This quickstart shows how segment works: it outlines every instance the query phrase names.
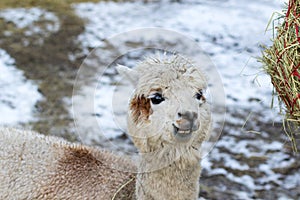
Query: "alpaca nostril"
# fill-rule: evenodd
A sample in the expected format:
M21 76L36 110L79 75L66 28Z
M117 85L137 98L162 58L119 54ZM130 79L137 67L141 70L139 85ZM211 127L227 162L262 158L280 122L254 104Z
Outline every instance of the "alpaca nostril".
M198 118L198 114L195 112L185 111L187 112L178 112L177 114L179 118L182 118L187 120L192 121L196 120Z
M195 120L198 118L198 113L194 112L192 114L192 117L193 115L192 119Z
M178 112L177 114L176 125L179 129L184 130L193 130L193 131L197 130L199 126L198 125L197 120L198 116L197 112L187 111L183 112Z
M180 119L182 116L182 115L179 111L178 116Z

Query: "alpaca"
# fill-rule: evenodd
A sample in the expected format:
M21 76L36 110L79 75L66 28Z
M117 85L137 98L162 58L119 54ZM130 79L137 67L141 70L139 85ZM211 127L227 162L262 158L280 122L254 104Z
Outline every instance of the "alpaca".
M205 100L204 93L206 86L206 80L202 72L187 59L180 56L174 56L159 58L148 58L133 69L122 66L118 66L119 73L130 80L136 87L130 101L127 120L129 133L140 154L140 160L136 166L131 162L99 149L76 144L72 144L55 137L43 136L33 132L7 128L0 128L0 199L98 199L102 200L111 199L166 200L197 199L199 191L200 163L200 148L203 141L207 136L210 128L210 120L209 107ZM137 173L128 172L137 167Z
M119 167L130 169L135 167L129 162L113 155L113 154L101 150L67 142L59 138L40 135L34 132L7 128L0 128L0 199L79 199L97 199L102 200L115 198L113 199L132 199L134 195L134 180L134 174L116 170ZM126 186L119 193L118 190L124 185Z
M138 171L136 185L136 196L142 200L186 200L197 199L199 193L200 161L201 155L200 148L202 143L208 135L210 130L211 119L209 106L204 96L204 91L207 86L205 77L201 71L192 62L185 58L177 55L163 58L148 58L133 69L119 66L118 71L131 81L136 88L130 102L127 120L128 131L135 145L140 153L140 160L138 164Z

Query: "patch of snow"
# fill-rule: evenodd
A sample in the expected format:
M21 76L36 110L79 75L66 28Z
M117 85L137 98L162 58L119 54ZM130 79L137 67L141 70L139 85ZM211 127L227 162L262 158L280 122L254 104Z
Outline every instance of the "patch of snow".
M249 193L244 191L236 191L235 193L238 197L240 199L247 200L251 200L254 198L249 197Z
M106 131L103 131L104 136L107 138L114 138L121 135L123 133L120 131L120 127L118 127L115 120L114 121L113 105L112 98L113 100L113 95L115 88L115 86L105 84L101 81L98 88L95 91L95 99L101 99L101 101L99 101L95 102L95 112L98 117L97 120L99 124L99 127L103 129L104 126L105 130Z
M255 183L253 178L248 175L244 175L240 177L234 176L233 174L229 173L228 172L227 176L229 179L233 181L241 184L246 186L246 187L254 190L255 188Z
M34 82L26 80L23 74L23 72L17 69L14 64L15 63L14 59L9 56L4 50L0 49L0 104L1 115L0 116L0 121L1 125L16 125L20 123L24 123L33 120L32 111L37 101L41 99L41 94L36 90L38 89Z
M0 18L3 18L6 22L10 22L14 24L18 29L25 29L26 27L25 35L28 36L35 34L40 34L47 35L50 33L56 32L59 30L60 26L60 22L58 17L53 13L40 8L8 8L10 9L5 9L1 10L0 14ZM42 21L42 20L47 22L47 24L43 27L38 25L37 22ZM10 33L6 33L7 36Z
M292 175L288 175L285 179L283 184L282 184L284 188L289 189L291 189L295 187L295 185L298 185L299 187L300 183L300 173L299 172Z
M214 168L216 169L211 169L209 173L211 175L227 175L228 172L224 169L222 168Z
M211 170L213 164L211 164L213 163L209 161L208 157L204 157L201 161L201 164L202 168L206 169Z
M241 171L245 170L249 170L249 166L245 164L242 164L230 155L228 153L224 153L220 152L220 150L216 148L214 148L211 153L215 156L213 157L215 161L220 161L225 164L223 165L231 169L241 170Z

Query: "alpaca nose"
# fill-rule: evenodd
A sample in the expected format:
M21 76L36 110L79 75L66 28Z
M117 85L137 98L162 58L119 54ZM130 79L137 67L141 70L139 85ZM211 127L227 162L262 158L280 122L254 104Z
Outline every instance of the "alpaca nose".
M197 124L196 123L197 117L198 119L198 114L195 112L186 111L184 112L178 112L177 114L177 118L176 123L178 126L178 128L185 130L197 130L198 128Z
M178 117L181 118L186 119L192 121L196 119L197 119L198 115L196 112L185 111L187 112L178 112Z

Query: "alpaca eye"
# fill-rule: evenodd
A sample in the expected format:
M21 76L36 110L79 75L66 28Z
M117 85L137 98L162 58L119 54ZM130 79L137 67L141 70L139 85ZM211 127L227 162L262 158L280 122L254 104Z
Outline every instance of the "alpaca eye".
M201 100L202 96L203 96L203 92L202 91L198 91L200 92L196 93L195 97L197 100Z
M153 105L154 104L159 104L165 100L162 96L161 94L157 93L154 94L148 97L148 99L149 97Z

